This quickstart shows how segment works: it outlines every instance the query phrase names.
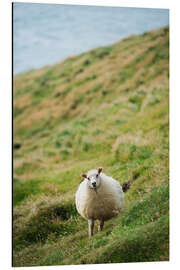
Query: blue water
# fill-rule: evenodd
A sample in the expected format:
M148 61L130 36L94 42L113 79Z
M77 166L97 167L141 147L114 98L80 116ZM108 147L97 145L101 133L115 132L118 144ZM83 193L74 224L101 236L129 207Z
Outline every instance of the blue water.
M53 64L67 57L87 51L98 46L102 46L109 45L131 34L140 34L146 31L168 25L169 23L169 10L165 9L124 8L116 7L81 6L48 4L14 3L13 6L13 63L14 75L32 69L40 68L45 65Z

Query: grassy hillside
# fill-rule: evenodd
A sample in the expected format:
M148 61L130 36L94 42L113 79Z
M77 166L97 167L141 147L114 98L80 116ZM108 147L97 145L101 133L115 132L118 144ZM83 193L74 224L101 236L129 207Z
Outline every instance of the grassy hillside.
M13 244L14 248L13 257L14 266L23 266L128 262L161 261L169 259L169 233L168 229L169 205L168 199L169 137L169 27L149 32L142 35L133 35L111 46L98 48L74 57L67 58L64 62L15 76L14 81L14 121L14 139L13 220ZM81 181L80 174L98 166L102 166L106 174L112 176L122 184L130 180L131 186L125 195L125 207L122 215L114 218L105 223L104 232L95 234L92 239L88 239L87 223L77 212L74 203L74 195L78 186Z

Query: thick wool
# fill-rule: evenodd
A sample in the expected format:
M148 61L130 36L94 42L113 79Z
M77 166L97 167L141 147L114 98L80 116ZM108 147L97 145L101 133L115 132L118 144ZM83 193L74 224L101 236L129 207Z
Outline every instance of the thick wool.
M100 183L99 187L95 190L91 188L88 184L88 180L86 179L80 184L75 196L77 210L81 216L88 220L103 220L105 221L117 215L121 210L123 206L124 196L123 190L118 181L114 180L113 178L108 176L101 172L100 177ZM88 174L92 173L91 170Z

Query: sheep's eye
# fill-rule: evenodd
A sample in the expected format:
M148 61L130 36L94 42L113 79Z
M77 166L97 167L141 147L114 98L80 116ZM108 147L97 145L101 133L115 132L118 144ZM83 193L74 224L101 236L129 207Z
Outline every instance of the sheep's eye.
M97 173L96 178L98 178L98 174Z
M89 180L90 180L89 176L88 179Z

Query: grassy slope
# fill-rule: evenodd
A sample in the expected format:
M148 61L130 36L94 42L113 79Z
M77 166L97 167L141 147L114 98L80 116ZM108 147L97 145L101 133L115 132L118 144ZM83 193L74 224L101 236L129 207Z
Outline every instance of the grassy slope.
M149 32L139 36L131 36L111 46L99 48L77 56L68 58L63 62L19 75L14 78L14 146L20 148L14 150L14 194L13 198L14 208L14 266L124 262L168 260L169 256L168 241L168 145L169 65L169 27ZM133 183L125 196L126 204L123 214L105 223L105 228L102 233L98 233L90 240L87 236L87 222L77 214L74 204L74 195L80 180L80 173L102 165L106 174L112 175L122 184L129 180Z

